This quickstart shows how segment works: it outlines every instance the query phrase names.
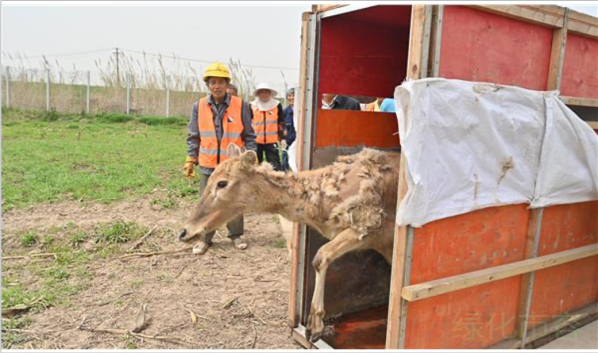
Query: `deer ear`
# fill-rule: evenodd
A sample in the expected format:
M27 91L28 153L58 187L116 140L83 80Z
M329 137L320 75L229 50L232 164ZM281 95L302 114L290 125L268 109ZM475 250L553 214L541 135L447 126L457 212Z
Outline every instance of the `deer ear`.
M229 143L229 144L227 147L227 153L229 158L232 158L241 156L242 152L242 151L237 145L233 143Z
M255 152L250 150L245 152L241 155L241 163L242 167L247 168L248 168L258 163L257 155Z

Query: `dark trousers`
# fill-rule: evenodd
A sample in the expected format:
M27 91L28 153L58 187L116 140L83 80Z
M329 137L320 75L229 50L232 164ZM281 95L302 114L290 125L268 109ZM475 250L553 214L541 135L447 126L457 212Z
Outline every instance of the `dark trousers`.
M278 147L278 143L267 144L263 144L257 143L257 151L258 159L259 163L262 163L265 154L266 161L271 164L276 171L281 171L282 169L280 162L279 152Z
M285 172L290 170L290 167L288 157L289 159L288 152L288 148L282 150L282 161L281 165L282 167L282 171L286 171Z
M232 239L237 238L243 235L244 231L244 221L243 214L227 224L227 228L229 232L228 238ZM200 173L200 198L203 193L205 189L210 176L211 175ZM208 244L212 244L212 239L216 231L214 231L204 235L203 241Z

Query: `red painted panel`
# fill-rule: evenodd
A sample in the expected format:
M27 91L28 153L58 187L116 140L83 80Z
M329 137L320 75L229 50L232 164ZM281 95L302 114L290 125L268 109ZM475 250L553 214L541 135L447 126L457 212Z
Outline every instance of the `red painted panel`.
M546 90L547 84L552 37L551 29L461 6L445 6L443 21L441 52L439 72L440 76L446 78L514 85L530 89Z
M319 94L328 93L376 97L392 97L396 86L400 85L406 76L411 6L376 6L345 14L322 19L319 70Z
M598 255L536 272L533 293L533 299L530 314L530 325L534 326L551 319L566 312L578 309L598 301ZM544 208L538 255L540 256L581 247L598 242L598 201L548 207Z
M414 231L413 252L410 283L415 284L523 260L525 251L525 241L530 213L525 204L484 209L458 216L432 222ZM521 279L516 277L494 282L410 303L408 310L405 348L484 348L501 341L513 332Z
M388 306L383 306L342 316L334 325L334 343L331 345L336 349L384 349L385 345L387 324L388 310Z
M561 85L561 91L562 95L569 96L593 98L598 98L598 40L572 34L568 34L567 38Z
M328 146L347 147L360 146L386 148L399 148L398 124L396 115L392 113L373 112L342 110L318 110L316 126L316 147L330 147Z

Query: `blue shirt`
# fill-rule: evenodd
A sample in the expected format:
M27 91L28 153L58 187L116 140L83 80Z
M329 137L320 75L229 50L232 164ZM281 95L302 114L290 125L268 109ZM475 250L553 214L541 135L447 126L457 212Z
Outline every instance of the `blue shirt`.
M396 112L396 109L394 99L390 98L385 98L380 106L380 111L383 112Z

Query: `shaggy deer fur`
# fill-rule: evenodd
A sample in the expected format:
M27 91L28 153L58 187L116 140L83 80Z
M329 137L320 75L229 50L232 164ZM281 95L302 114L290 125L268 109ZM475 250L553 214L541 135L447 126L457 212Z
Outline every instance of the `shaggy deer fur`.
M316 272L315 287L307 330L308 337L313 341L319 339L324 328L324 287L327 267L335 260L350 251L373 249L380 253L390 263L392 256L392 249L399 169L399 154L382 152L370 149L365 149L357 154L338 158L334 164L320 169L295 173L275 172L269 164L257 165L257 155L250 151L229 159L218 166L210 178L202 199L179 234L179 238L184 241L208 233L243 213L250 212L279 214L292 221L304 223L314 228L330 241L320 248L312 262ZM229 155L234 152L229 148Z

